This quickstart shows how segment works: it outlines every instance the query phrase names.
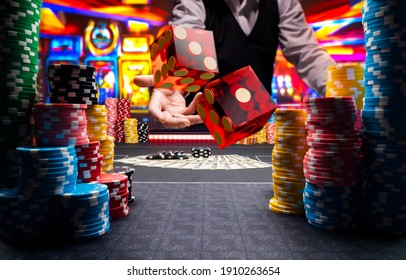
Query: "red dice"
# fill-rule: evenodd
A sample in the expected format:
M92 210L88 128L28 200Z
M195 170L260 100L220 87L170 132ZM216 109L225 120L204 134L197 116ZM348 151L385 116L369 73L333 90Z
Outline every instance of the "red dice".
M215 46L212 31L187 28L176 26L169 26L151 45L150 50L155 87L160 88L166 88L175 90L195 92L197 91L215 77L218 72L217 60Z
M249 65L221 78L212 81L205 86L204 93L199 100L197 107L197 111L217 144L220 148L224 148L262 129L277 107L271 98L269 93L262 84L255 73Z

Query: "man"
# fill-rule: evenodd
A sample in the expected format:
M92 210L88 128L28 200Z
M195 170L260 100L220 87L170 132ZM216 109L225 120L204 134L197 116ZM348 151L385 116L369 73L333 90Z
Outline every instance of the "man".
M327 67L335 63L325 50L318 45L312 29L307 23L301 6L298 0L175 0L172 16L168 24L191 28L212 30L216 47L220 76L225 75L247 65L251 65L264 86L270 91L276 52L279 44L284 55L288 61L295 65L301 78L321 95L325 95L325 83ZM150 114L165 126L172 128L181 128L203 122L199 116L194 114L194 108L201 93L196 94L192 102L187 107L184 97L185 93L163 89L153 89L149 107ZM140 86L153 86L153 76L135 76L133 82Z

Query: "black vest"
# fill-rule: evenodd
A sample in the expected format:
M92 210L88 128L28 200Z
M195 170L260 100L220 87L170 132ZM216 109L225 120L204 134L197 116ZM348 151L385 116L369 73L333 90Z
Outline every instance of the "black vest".
M247 37L234 17L226 2L221 0L203 0L206 12L206 29L213 31L216 48L220 77L250 64L265 87L270 92L273 73L273 69L278 43L279 30L278 26L279 22L279 16L277 0L260 0L259 5L258 19L251 33Z

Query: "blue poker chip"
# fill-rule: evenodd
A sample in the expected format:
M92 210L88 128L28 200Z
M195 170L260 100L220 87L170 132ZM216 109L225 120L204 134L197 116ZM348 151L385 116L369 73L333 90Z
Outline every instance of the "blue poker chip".
M104 228L102 230L96 231L89 233L82 233L76 234L72 237L76 239L81 238L85 239L94 238L101 236L107 233L110 229L110 223L108 223L108 225Z
M36 169L51 168L49 169L57 168L75 166L77 166L78 161L79 160L75 159L74 160L58 161L39 161L33 162L25 161L21 161L20 160L19 167L23 168L32 169Z
M330 230L351 230L356 228L357 226L356 222L353 220L349 220L345 219L336 221L337 220L332 220L322 219L320 216L311 214L310 212L306 211L305 215L308 222L312 225L323 229Z
M62 155L66 155L67 154L72 155L76 154L76 152L74 146L63 146L61 147L44 147L40 148L32 147L17 147L16 150L18 155L23 156L31 157L35 158L40 157L46 157Z
M77 184L74 191L71 193L64 193L63 196L64 199L69 199L86 198L90 197L99 196L99 194L104 194L108 189L107 185L98 183L84 183L80 184Z
M59 219L57 221L57 228L61 235L71 238L95 237L107 232L110 226L109 205L109 194L107 185L98 183L82 183L76 185L72 191L58 196L56 202L57 206L56 215Z

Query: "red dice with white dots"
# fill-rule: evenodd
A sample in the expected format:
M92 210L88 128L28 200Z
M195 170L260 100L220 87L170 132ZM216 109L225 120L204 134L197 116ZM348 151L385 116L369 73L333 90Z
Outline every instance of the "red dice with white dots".
M150 50L154 80L154 86L158 88L164 88L183 91L196 92L213 78L215 77L218 72L217 59L212 31L203 30L197 29L185 28L178 26L168 26L166 30L150 45Z
M199 100L197 107L197 111L217 144L220 148L224 148L262 129L277 107L271 98L269 93L262 84L255 73L249 65L236 71L218 79L212 81L205 86L204 93Z

